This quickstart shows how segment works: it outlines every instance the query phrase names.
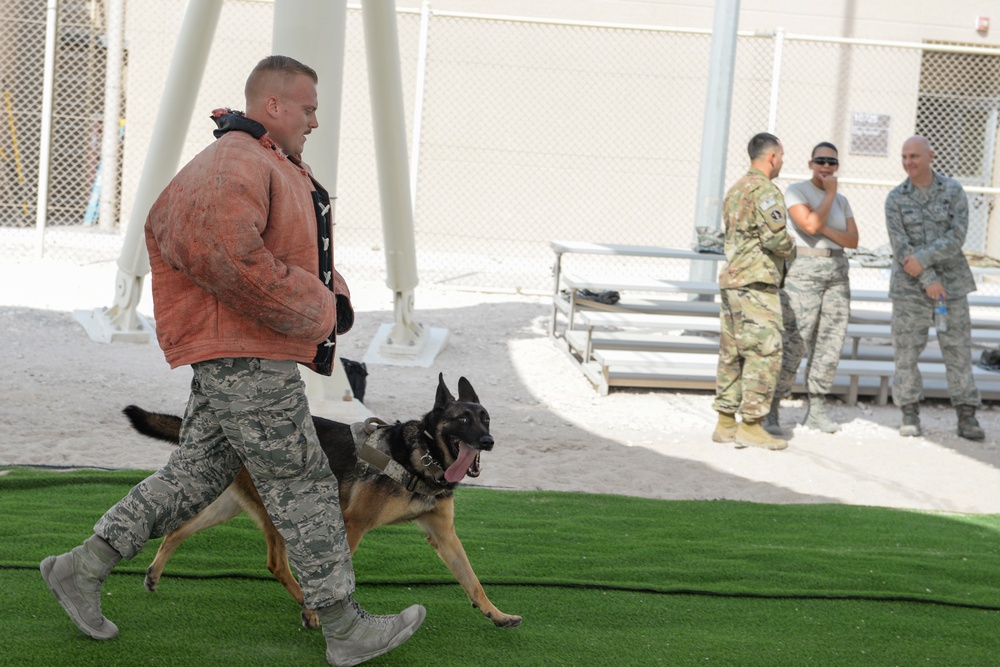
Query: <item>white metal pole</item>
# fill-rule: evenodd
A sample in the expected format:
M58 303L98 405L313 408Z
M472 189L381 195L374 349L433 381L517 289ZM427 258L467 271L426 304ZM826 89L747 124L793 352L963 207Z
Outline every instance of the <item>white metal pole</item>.
M416 211L416 202L419 172L420 147L422 126L422 117L427 59L430 12L430 0L424 0L421 7L421 17L415 86L413 121L411 143L410 181L411 187L411 204L413 211Z
M121 85L124 42L123 36L124 24L124 0L109 0L107 7L106 44L106 79L102 131L99 225L100 229L111 230L117 226L116 216L118 169L119 127L121 116Z
M177 171L188 125L193 113L196 95L200 87L223 0L189 0L154 124L154 130L144 164L118 263L114 303L109 309L99 309L91 313L77 313L77 317L93 339L103 342L118 340L140 341L149 338L149 328L142 325L136 309L142 293L142 280L149 270L149 260L145 244L144 223L149 209Z
M59 0L48 0L46 10L46 32L43 77L43 87L39 149L39 167L36 206L37 255L41 257L44 253L44 239L47 217L52 131L53 96L55 72L56 38L59 9Z
M366 0L362 5L381 208L387 272L387 285L394 293L394 323L381 327L377 335L380 356L368 355L365 360L386 363L402 362L429 366L448 334L444 329L427 330L414 320L414 290L418 282L415 247L412 198L407 163L406 132L394 0Z
M739 0L718 0L715 7L712 42L710 56L708 86L705 108L695 219L695 225L714 228L720 228L726 163L739 14ZM691 262L690 276L692 280L705 281L715 280L713 262Z
M319 80L317 88L319 107L317 113L319 127L311 133L307 142L304 157L319 182L335 197L337 188L347 14L347 0L275 0L272 40L272 53L294 58L316 70Z
M775 47L772 71L772 81L769 108L768 129L767 131L773 134L776 126L776 117L779 98L779 92L781 75L784 35L784 29L778 28L775 35Z
M319 126L310 134L303 157L317 179L330 193L335 219L338 173L347 13L347 0L275 0L272 40L272 53L294 58L316 70L319 80L317 91L319 105L317 112ZM303 375L310 407L314 414L322 414L344 422L361 421L371 414L362 414L363 406L353 399L349 381L337 354L331 376L327 378L310 372Z
M397 292L412 291L418 283L415 259L415 246L409 181L399 48L393 0L367 0L362 5L378 176L387 266L387 286Z

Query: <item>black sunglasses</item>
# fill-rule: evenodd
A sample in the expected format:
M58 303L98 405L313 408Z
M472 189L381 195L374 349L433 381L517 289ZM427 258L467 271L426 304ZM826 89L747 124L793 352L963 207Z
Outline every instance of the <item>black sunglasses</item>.
M835 157L828 157L823 156L819 157L815 157L811 160L813 163L818 165L835 166L839 165L839 160Z

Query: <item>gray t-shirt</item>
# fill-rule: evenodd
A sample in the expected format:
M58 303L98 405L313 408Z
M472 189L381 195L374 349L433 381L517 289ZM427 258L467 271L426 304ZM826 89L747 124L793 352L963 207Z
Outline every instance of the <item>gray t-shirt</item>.
M794 206L800 204L807 204L813 211L820 206L826 192L817 187L809 180L792 184L787 189L785 195L786 208L790 210ZM815 235L806 233L797 226L789 213L787 224L788 231L796 240L796 245L820 248L840 249L842 246L820 234ZM847 219L854 217L852 210L845 196L838 192L826 221L827 226L836 231L847 231Z

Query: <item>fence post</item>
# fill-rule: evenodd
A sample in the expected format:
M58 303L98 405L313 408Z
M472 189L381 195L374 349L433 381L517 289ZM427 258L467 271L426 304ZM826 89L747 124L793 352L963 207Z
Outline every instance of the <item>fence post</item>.
M119 127L121 115L121 81L123 53L124 0L109 0L106 30L106 66L103 123L102 133L99 227L104 230L111 230L117 226L116 211L118 188Z
M776 125L776 118L779 96L784 36L784 29L779 27L775 33L775 47L773 64L772 69L772 82L769 106L768 127L768 132L774 134Z
M53 102L55 70L56 43L58 24L59 0L48 0L46 12L46 34L43 77L43 86L39 148L38 182L36 206L37 256L42 257L44 253L44 239L47 214L51 150Z
M415 84L413 127L412 125L410 177L412 210L416 211L417 186L418 186L423 104L425 86L430 10L430 0L424 0L421 7L421 18Z

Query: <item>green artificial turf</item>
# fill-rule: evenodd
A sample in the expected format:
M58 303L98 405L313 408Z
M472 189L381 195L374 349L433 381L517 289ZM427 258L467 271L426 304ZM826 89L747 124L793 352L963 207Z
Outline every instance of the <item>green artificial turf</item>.
M417 601L429 609L425 624L409 642L371 665L995 665L1000 644L1000 515L958 516L841 505L770 505L725 501L658 501L616 496L460 488L456 493L457 531L490 599L503 611L525 617L520 628L497 629L479 614L414 525L381 528L366 536L355 557L359 602L375 613L391 613ZM121 563L104 586L103 608L122 631L117 639L97 643L78 632L49 593L36 570L41 558L68 550L86 538L98 517L144 476L144 472L45 472L18 468L0 478L0 665L324 665L322 634L300 628L296 604L266 570L265 542L246 516L192 537L175 553L155 594L142 589L143 573L160 543L154 540L135 560Z

